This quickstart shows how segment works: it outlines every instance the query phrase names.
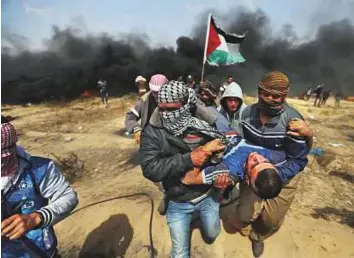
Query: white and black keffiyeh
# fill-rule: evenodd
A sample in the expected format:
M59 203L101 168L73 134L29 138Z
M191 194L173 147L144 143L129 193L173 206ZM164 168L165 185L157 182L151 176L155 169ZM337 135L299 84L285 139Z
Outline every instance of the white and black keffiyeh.
M162 86L158 93L158 103L173 103L182 102L184 105L179 110L171 111L160 111L164 128L171 133L177 136L181 135L187 128L195 129L195 130L207 135L211 136L213 138L219 138L223 140L223 142L226 141L226 137L211 126L206 122L197 118L192 116L191 109L195 107L197 99L194 90L185 86L184 82L171 81L166 84Z

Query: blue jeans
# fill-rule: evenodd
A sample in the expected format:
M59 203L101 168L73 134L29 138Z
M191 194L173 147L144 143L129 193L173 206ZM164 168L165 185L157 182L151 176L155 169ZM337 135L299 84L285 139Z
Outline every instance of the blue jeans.
M169 227L172 244L171 258L180 258L189 257L190 246L190 231L192 215L195 211L199 212L202 226L202 234L207 243L213 243L220 232L219 202L212 196L208 196L197 204L193 204L186 202L181 203L172 201L169 202L167 212L167 222Z

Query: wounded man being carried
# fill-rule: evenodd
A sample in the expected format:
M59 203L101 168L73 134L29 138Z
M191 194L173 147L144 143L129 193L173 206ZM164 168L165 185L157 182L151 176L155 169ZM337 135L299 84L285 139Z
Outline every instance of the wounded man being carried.
M185 177L182 180L183 183L188 185L199 184L213 184L215 179L218 175L226 173L229 175L230 181L234 184L240 181L246 182L258 196L264 199L272 199L278 195L283 185L283 180L282 176L276 168L287 160L285 152L277 150L273 150L247 143L246 140L238 136L232 136L228 145L224 156L219 164L200 168L196 168L192 171L187 173Z

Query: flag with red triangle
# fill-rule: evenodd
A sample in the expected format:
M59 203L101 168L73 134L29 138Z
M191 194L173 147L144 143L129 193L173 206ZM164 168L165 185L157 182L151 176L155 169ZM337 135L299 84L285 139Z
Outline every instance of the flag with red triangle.
M214 19L210 14L207 35L205 57L204 57L209 64L214 66L223 65L230 65L246 61L239 51L240 44L245 38L245 34L241 35L226 32L216 25Z

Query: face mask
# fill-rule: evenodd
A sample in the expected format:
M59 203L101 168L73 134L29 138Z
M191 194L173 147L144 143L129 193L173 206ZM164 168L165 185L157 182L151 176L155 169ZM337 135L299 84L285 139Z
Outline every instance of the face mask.
M1 177L6 176L11 176L15 174L18 168L18 162L17 158L15 154L14 154L9 155L9 156L1 158Z
M259 105L261 109L264 114L270 117L274 117L279 115L283 112L285 107L285 103L284 102L266 101L263 98L259 97L258 102Z

